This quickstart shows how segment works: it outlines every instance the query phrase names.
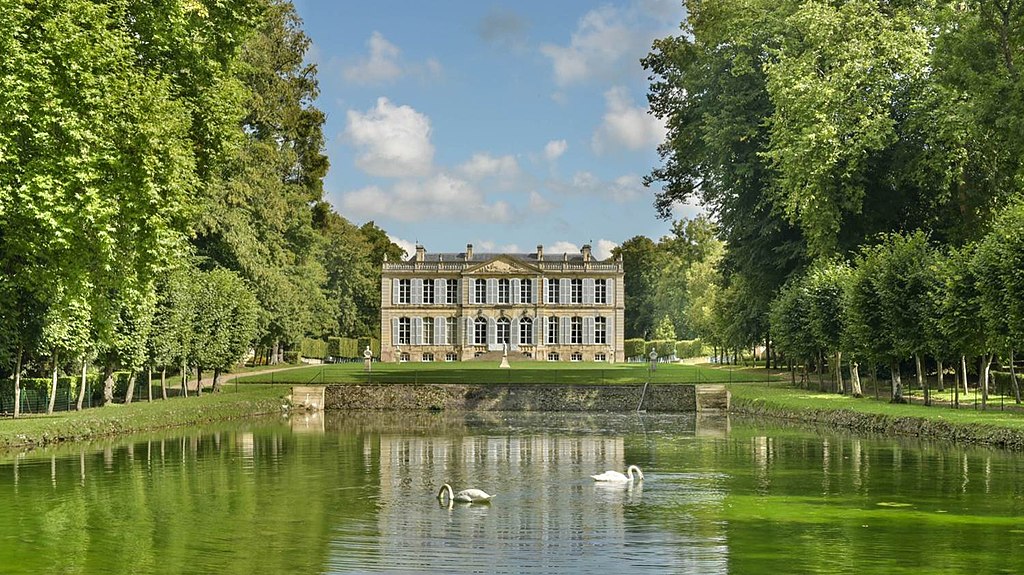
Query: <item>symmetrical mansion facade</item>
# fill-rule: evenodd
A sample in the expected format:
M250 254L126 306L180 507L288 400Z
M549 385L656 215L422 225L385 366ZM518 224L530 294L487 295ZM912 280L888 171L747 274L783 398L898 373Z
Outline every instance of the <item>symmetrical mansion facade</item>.
M594 261L588 244L576 255L563 254L546 260L541 245L531 254L474 254L471 243L464 253L427 254L423 246L416 246L416 255L403 263L383 263L381 293L381 361L463 361L490 351L507 351L509 356L527 357L540 361L622 361L624 332L624 273L622 261Z

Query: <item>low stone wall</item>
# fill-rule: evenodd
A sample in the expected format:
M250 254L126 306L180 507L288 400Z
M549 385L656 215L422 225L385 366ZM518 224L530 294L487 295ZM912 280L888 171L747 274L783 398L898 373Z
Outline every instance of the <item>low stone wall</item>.
M994 446L1024 452L1024 431L973 423L957 423L945 419L860 413L848 410L809 409L805 410L792 410L760 400L739 399L732 404L732 412L739 414L761 417L772 417L799 421L804 424L816 424L831 427L848 429L857 434L914 437L925 439Z
M698 407L694 385L680 384L649 384L645 392L644 385L579 385L545 384L508 385L498 384L474 385L450 384L381 384L377 385L335 384L326 386L324 393L324 408L328 410L434 410L614 412L635 411L637 407L650 412L696 412Z

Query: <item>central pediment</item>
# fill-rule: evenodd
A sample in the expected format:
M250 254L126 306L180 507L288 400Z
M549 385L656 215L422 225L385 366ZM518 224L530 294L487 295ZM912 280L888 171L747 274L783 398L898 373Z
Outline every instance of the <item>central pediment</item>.
M464 274L469 275L506 275L527 274L531 275L541 272L538 268L510 257L500 256L486 261L465 270Z

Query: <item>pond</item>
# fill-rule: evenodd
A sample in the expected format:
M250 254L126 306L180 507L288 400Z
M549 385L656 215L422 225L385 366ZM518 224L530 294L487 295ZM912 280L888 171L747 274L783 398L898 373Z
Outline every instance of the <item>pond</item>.
M399 572L490 573L857 573L1024 573L1024 459L1019 453L883 438L865 438L733 419L672 415L361 413L244 422L99 444L70 446L0 459L0 573L334 573ZM445 481L458 490L474 486L496 495L490 505L440 504L435 495ZM646 479L626 485L599 485L588 476L609 469L624 471L629 464L641 466Z

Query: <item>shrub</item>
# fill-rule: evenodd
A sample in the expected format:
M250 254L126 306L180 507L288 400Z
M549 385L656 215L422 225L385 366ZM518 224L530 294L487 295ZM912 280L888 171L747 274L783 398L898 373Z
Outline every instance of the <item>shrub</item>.
M300 355L299 351L290 350L284 352L284 362L288 364L296 364L300 363Z
M333 357L342 357L342 342L343 338L334 336L332 336L327 338L327 355Z
M641 338L634 338L624 340L624 354L627 359L646 357L646 342Z
M706 355L703 342L699 339L695 339L693 340L683 340L676 342L676 352L675 354L677 358L685 358L702 357Z
M300 352L302 357L322 359L327 356L327 342L317 339L307 338L303 338L300 344Z
M342 338L340 357L351 359L354 358L361 357L363 348L359 348L360 341L355 338Z

